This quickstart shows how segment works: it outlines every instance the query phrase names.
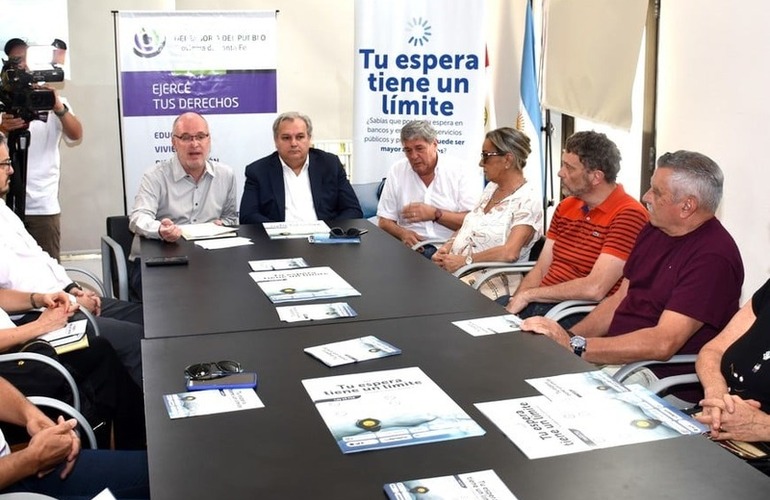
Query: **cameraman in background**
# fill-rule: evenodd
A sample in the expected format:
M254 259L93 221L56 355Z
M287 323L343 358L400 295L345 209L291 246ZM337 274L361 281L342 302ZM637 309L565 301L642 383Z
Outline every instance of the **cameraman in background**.
M81 123L73 113L66 98L62 97L52 88L56 96L55 104L46 121L34 120L28 123L23 119L7 113L0 114L0 131L8 135L11 131L28 127L31 135L27 160L25 226L41 247L53 258L60 261L60 214L61 210L58 197L60 178L60 156L58 147L63 134L69 141L77 141L81 139L83 131ZM18 60L19 69L27 70L26 56L28 46L26 42L18 38L12 38L5 44L4 51L8 58Z

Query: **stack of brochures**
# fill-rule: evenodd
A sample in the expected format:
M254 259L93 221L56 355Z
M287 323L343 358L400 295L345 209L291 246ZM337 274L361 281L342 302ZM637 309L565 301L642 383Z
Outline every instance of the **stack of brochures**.
M39 338L50 343L58 354L62 354L87 347L89 346L88 339L86 332L87 320L84 319L71 322L64 327L41 336Z
M330 230L329 226L324 222L319 219L314 221L273 222L266 222L262 224L270 239L283 239L306 238L311 235L320 233L329 234Z
M235 237L236 235L237 228L233 227L228 227L209 222L210 223L188 224L179 225L182 232L182 236L188 241L192 241L204 239L211 239L229 237Z

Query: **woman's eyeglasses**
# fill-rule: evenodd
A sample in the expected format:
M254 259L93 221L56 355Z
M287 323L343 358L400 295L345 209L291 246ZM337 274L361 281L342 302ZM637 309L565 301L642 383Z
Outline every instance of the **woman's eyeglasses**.
M482 151L481 154L481 163L485 164L487 161L489 157L500 156L504 156L508 153L498 152L486 152Z
M351 228L344 230L339 227L335 227L330 229L330 237L338 239L346 239L357 238L369 231L366 229Z
M207 380L214 379L237 373L244 372L240 363L232 360L223 360L216 362L207 362L192 364L185 368L185 375L188 379L195 380Z

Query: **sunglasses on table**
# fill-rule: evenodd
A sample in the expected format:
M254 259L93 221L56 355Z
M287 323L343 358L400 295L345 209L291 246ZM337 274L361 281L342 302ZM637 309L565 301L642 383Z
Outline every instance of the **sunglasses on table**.
M369 231L366 229L350 228L346 230L339 227L334 227L330 229L330 237L338 239L348 239L357 238Z
M243 372L243 369L240 363L232 360L221 360L223 361L198 363L187 366L184 371L186 377L191 380L209 380Z

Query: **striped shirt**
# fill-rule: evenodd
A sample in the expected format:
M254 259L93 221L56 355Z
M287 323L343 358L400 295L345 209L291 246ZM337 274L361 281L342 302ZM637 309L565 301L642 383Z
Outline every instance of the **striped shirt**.
M619 184L602 203L590 210L582 199L572 196L559 203L546 236L554 242L552 262L540 286L550 286L586 276L590 273L600 254L605 253L626 261L640 231L648 219L647 211L638 201L626 194ZM620 278L607 295L614 293L620 287Z

